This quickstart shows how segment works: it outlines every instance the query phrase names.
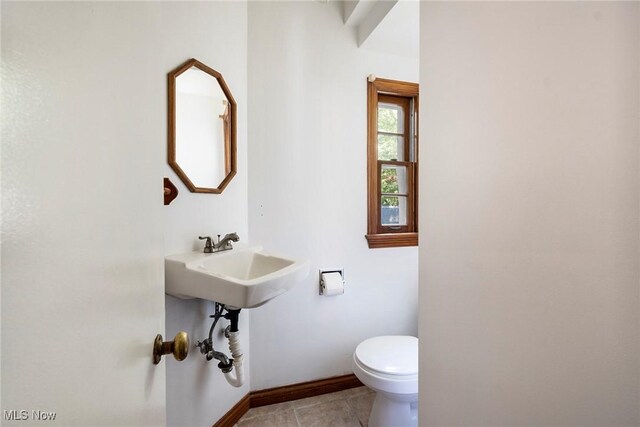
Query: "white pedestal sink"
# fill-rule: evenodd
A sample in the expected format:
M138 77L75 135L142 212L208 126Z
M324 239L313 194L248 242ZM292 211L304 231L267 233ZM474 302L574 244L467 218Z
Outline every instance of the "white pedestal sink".
M196 298L206 299L239 308L253 308L261 305L292 288L296 284L307 276L309 269L309 262L294 259L289 257L265 253L261 246L246 246L236 245L234 249L215 253L189 252L165 257L165 285L166 293L183 299Z

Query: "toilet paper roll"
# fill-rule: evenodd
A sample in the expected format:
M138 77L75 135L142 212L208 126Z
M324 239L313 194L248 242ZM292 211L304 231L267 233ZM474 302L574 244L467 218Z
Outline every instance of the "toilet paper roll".
M328 273L322 273L323 291L323 296L331 296L340 295L344 293L344 284L342 276L339 272L332 272Z

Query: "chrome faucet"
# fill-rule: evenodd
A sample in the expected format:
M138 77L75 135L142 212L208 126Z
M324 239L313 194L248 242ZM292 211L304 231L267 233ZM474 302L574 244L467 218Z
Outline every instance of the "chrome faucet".
M204 253L211 253L234 249L233 248L230 242L238 242L240 239L237 233L233 232L225 235L221 240L218 234L218 240L215 244L210 236L199 236L199 240L206 240L205 242Z

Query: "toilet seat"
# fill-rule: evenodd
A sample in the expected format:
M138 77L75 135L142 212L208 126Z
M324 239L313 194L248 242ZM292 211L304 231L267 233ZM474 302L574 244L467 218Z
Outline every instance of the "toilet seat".
M354 353L353 359L354 373L365 385L384 392L402 394L418 394L418 339L410 336L381 336L368 339L359 344Z
M411 336L380 336L378 337L370 338L360 343L355 350L355 356L360 364L375 372L384 374L395 375L416 375L418 372L418 339Z

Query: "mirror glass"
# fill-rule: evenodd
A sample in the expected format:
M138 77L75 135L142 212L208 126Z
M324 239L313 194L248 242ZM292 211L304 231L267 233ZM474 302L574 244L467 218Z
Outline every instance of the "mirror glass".
M194 59L192 59L169 74L169 164L192 192L221 193L235 173L235 103L221 74Z

